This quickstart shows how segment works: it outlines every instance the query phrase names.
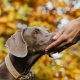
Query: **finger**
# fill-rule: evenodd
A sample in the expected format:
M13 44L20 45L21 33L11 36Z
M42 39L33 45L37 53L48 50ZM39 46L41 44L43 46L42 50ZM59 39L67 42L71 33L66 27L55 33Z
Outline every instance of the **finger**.
M64 28L56 34L53 38L55 40L59 38L63 33L64 32Z
M79 33L76 31L76 34L75 31L74 31L72 32L67 36L68 40L67 41L62 43L62 44L57 47L57 50L58 48L61 52L62 51L67 48L71 46L77 42L77 40L78 42L77 37ZM75 33L75 34L74 35L74 33ZM77 36L76 37L76 35L77 35Z
M51 44L46 48L46 52L47 51L52 48L55 48L63 42L65 41L64 36L63 38L63 34L62 36Z
M71 38L70 40L69 40L65 42L64 42L56 48L58 52L60 52L68 48L74 44L75 44L72 40Z
M67 36L69 44L70 43L75 44L79 39L79 32L75 30L73 31Z
M73 32L72 38L72 42L75 43L80 40L80 31L76 31L75 35Z

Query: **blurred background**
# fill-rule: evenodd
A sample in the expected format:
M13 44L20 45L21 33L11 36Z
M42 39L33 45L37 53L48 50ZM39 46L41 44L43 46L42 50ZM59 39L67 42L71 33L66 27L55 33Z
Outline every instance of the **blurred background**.
M59 31L63 26L63 25L76 18L80 17L80 0L0 0L0 62L2 62L2 61L5 57L8 52L5 47L5 42L17 29L26 27L31 26L45 27L46 28L50 31L55 32ZM51 58L47 55L42 56L33 67L33 71L40 80L80 80L80 42L75 45L67 49L59 54L54 54L56 55L52 58Z

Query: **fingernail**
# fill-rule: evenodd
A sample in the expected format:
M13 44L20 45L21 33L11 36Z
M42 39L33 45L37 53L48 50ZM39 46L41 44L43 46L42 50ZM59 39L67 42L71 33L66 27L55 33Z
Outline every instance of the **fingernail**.
M53 39L57 39L57 36L54 36Z

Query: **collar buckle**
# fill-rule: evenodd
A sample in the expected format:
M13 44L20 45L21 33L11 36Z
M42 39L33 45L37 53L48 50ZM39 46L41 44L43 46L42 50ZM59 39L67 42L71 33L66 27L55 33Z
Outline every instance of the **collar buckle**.
M22 80L32 80L33 76L33 75L31 71L26 75L22 75L17 79Z

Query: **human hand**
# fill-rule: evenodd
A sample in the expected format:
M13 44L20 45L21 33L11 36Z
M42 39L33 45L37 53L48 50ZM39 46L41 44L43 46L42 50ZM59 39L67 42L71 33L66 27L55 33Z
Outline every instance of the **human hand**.
M51 51L56 51L60 52L74 44L78 41L79 41L80 37L80 18L77 18L77 19L70 21L68 24L64 25L64 26L61 31L58 32L53 38L54 42L53 40L53 43L52 43L48 46L47 47L45 50L46 52Z

